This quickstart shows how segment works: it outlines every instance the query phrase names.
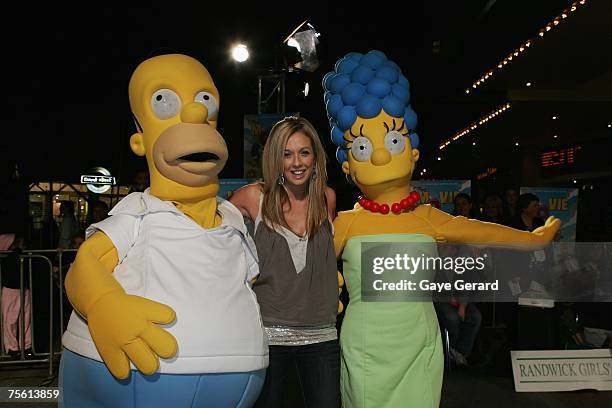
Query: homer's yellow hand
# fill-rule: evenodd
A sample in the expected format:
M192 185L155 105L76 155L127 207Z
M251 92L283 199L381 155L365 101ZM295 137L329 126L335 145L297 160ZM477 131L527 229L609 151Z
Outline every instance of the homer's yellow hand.
M544 225L531 232L534 234L535 241L545 243L552 241L559 230L561 225L561 221L557 218L550 216L546 221Z
M342 287L344 286L344 279L341 273L339 271L337 272L338 278L338 287L339 295L340 295L342 291ZM343 303L339 300L338 305L338 314L342 313L342 312L344 309Z
M142 297L127 294L122 291L115 291L108 293L98 300L88 313L88 324L91 335L101 356L111 373L120 380L128 377L130 373L129 359L143 374L150 375L156 372L159 367L159 357L170 358L176 354L178 347L176 340L172 335L157 325L171 323L176 317L174 310L167 306Z
M118 261L117 251L108 237L103 232L97 232L82 244L67 275L65 283L66 292L75 310L88 321L88 326L94 342L103 360L112 374L119 379L127 378L130 373L129 359L143 374L153 374L159 367L159 357L169 358L176 354L178 347L175 338L156 324L170 324L175 318L175 312L168 306L140 297L126 294L123 288L114 278L112 272Z

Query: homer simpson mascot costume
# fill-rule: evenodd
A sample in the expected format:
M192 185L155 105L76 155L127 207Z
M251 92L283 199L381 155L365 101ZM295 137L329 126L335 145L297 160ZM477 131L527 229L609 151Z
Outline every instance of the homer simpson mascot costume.
M364 194L352 210L340 212L334 223L336 254L343 259L343 273L350 299L343 322L340 341L342 350L341 393L344 407L402 407L431 408L439 406L443 372L443 356L437 318L432 302L366 302L361 300L361 244L367 242L408 242L420 254L419 245L430 246L436 242L521 244L550 242L559 228L560 221L550 217L544 226L531 233L460 217L453 217L428 205L418 205L420 198L417 192L411 192L411 177L419 157L416 115L410 105L409 84L398 66L379 51L371 51L366 54L350 53L336 63L334 71L327 74L323 79L326 107L331 126L332 141L338 146L336 156L344 173Z
M249 284L258 273L256 253L239 211L226 201L216 197L219 187L218 176L228 157L226 143L216 129L219 105L219 94L208 71L196 60L185 55L171 54L150 58L137 67L129 82L129 98L137 129L129 143L135 154L147 157L152 187L143 193L131 193L114 207L108 219L91 226L66 279L67 294L75 310L63 338L64 350L60 369L61 405L69 407L248 407L253 405L262 387L268 360L268 351L256 298Z

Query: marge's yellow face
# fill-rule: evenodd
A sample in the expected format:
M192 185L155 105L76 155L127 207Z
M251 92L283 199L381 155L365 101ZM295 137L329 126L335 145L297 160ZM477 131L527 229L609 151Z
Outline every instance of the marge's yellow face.
M227 162L228 154L226 143L216 129L219 106L219 94L206 68L196 60L184 55L173 54L154 57L142 63L133 74L129 87L130 104L134 115L140 127L139 132L133 135L130 142L133 151L139 155L146 155L151 176L151 189L160 191L167 197L167 192L184 187L195 187L201 190L212 184L211 189L218 189L217 176Z
M348 152L348 161L342 164L343 173L350 175L357 186L365 188L380 185L392 185L398 183L404 183L410 180L419 156L419 151L411 147L409 135L403 119L390 116L384 110L377 116L370 119L358 118L349 130L345 132L344 138L347 142Z

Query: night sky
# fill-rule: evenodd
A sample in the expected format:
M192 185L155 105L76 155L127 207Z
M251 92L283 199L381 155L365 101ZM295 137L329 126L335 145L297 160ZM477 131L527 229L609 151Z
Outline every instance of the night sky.
M366 52L372 49L380 50L399 65L411 83L412 105L419 116L418 132L422 139L421 151L424 158L434 155L437 143L464 124L465 120L453 107L454 101L461 97L467 84L566 7L569 1L495 1L475 0L459 2L420 1L401 2L401 9L385 2L382 10L366 6L317 5L279 3L278 7L232 6L164 2L143 8L97 4L87 8L35 8L25 4L4 14L4 20L13 20L3 28L5 93L2 104L4 130L0 145L3 180L16 161L27 181L52 180L74 182L92 166L105 166L124 184L129 183L134 172L146 162L129 151L128 140L134 129L128 104L127 87L132 70L153 51L167 48L196 57L209 69L221 94L219 129L230 147L230 160L221 176L241 178L243 115L257 112L257 74L282 65L282 40L303 20L308 19L321 34L319 52L321 67L313 73L292 73L287 78L287 111L298 111L314 123L329 149L332 169L335 164L322 97L321 78L332 68L335 61L350 51ZM229 47L236 40L249 45L252 58L240 67L229 59ZM312 86L306 99L299 92L305 80ZM472 108L476 114L481 108L476 102ZM330 179L339 178L339 172L330 175Z

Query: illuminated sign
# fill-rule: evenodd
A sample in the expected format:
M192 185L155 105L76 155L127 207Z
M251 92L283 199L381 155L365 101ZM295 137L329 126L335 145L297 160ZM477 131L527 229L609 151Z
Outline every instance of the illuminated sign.
M100 194L105 192L109 190L111 186L116 184L115 178L111 176L110 172L106 169L102 167L96 167L89 170L89 172L94 174L81 175L80 179L82 184L86 184L87 188L91 191L95 193Z
M91 184L110 185L114 185L115 181L114 177L109 176L87 175L82 175L81 178L81 183L84 184Z
M477 180L481 180L490 176L498 172L496 167L489 167L483 172L477 175Z
M582 148L582 146L575 146L557 149L558 150L545 151L541 153L541 166L547 168L561 166L570 165L574 164L577 158L578 153Z

